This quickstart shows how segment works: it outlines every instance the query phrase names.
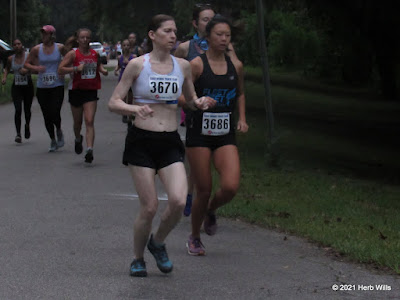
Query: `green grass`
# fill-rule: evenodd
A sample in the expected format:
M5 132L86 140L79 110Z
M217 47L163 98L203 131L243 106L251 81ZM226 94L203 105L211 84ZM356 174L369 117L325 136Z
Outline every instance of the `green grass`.
M400 224L397 219L400 212L400 194L399 179L400 161L398 153L400 124L398 118L400 107L399 103L371 100L358 96L352 97L342 94L316 92L304 88L296 89L273 85L271 90L273 99L276 133L275 151L279 154L278 167L271 167L268 162L268 150L266 144L267 123L263 102L264 94L262 84L246 81L247 116L250 129L247 135L238 135L238 143L241 159L242 174L240 191L233 201L219 210L219 214L228 217L237 218L266 227L274 228L306 238L358 262L370 263L400 273Z
M221 209L222 215L234 218L240 218L248 222L257 224L271 228L276 228L294 234L305 237L322 245L333 248L340 253L360 262L371 262L395 270L400 267L400 254L398 250L400 246L400 228L398 220L400 188L388 185L383 186L372 182L326 174L322 171L316 172L301 170L283 170L248 167L243 159L241 189L234 201Z
M3 104L7 103L12 102L11 92L11 88L13 81L13 74L9 74L5 85L2 85L0 82L0 105ZM34 87L36 87L36 85L37 75L32 75L32 79Z
M2 85L0 82L1 87L0 88L0 104L8 103L8 102L12 101L11 96L11 88L12 82L9 76L5 85Z

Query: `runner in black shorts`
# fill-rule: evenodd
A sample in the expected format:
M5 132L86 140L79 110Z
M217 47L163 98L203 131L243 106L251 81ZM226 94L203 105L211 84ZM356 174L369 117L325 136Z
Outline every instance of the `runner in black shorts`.
M196 33L191 40L184 42L179 45L174 53L176 57L184 58L190 61L205 52L208 48L208 42L206 38L206 27L208 23L215 15L215 9L209 4L199 3L194 5L192 17L192 24ZM193 179L190 174L188 177L188 192L184 214L185 216L189 216L191 212L192 201L194 188ZM181 124L185 124L186 115L185 111L184 98L182 95L179 100L180 106L182 106L181 117ZM226 50L226 54L232 59L236 60L237 57L232 44L229 43Z
M151 52L130 61L127 66L109 102L109 109L123 115L136 115L133 125L128 131L123 158L123 162L129 166L140 202L140 210L134 224L134 259L131 264L130 272L131 276L147 276L144 254L146 243L149 250L155 258L159 269L165 273L172 272L172 264L168 257L164 242L167 236L180 220L185 203L187 191L187 185L185 168L183 162L184 148L177 131L177 99L183 91L189 106L193 109L207 109L215 105L215 101L208 97L197 98L192 81L190 65L186 60L173 57L170 52L176 41L176 27L174 19L170 16L164 15L157 15L152 18L148 31L148 36L153 48ZM158 173L168 195L168 205L162 214L160 224L155 233L151 235L153 219L157 211L158 200L155 182L155 174ZM131 104L123 102L131 86L135 103Z
M187 133L186 138L186 152L188 157L196 191L196 197L193 203L192 212L192 232L187 243L188 253L192 255L205 255L205 250L200 239L200 228L204 221L204 231L209 235L215 235L217 227L215 212L218 208L232 200L236 193L239 186L240 172L240 162L235 137L235 130L242 132L247 132L248 128L245 115L245 99L243 81L243 64L237 59L232 59L225 53L231 38L231 26L228 20L218 14L206 25L206 34L208 42L208 50L190 62L197 95L210 96L218 102L213 108L203 112L199 111L191 112L186 122ZM212 188L211 161L219 175L220 188L211 196ZM237 105L239 118L235 129L234 113Z
M102 64L97 53L89 46L91 38L91 30L86 28L82 28L77 30L76 34L74 38L77 43L77 49L68 52L60 64L57 72L61 75L70 74L71 78L69 93L69 100L73 117L74 125L73 125L75 137L75 150L76 154L82 153L83 149L82 143L83 139L81 132L83 120L84 118L86 129L86 140L87 148L85 158L85 163L92 163L93 159L93 150L95 135L94 121L97 108L97 92L101 87L101 82L100 73L107 76L108 72Z

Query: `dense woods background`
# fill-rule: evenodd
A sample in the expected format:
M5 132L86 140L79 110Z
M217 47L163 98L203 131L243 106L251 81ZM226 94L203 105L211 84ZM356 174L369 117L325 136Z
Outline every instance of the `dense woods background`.
M343 0L332 1L326 0L282 0L268 1L264 0L265 18L265 27L270 67L301 71L305 76L316 77L357 87L372 87L381 94L383 99L396 100L400 99L399 48L399 40L396 34L400 28L400 20L394 7L394 1L360 0L347 1ZM148 21L153 14L164 13L175 16L179 32L178 36L180 40L192 34L191 19L193 4L202 1L184 0L143 1L107 0L26 0L17 2L17 35L28 48L39 42L39 28L44 24L53 24L57 30L57 41L62 42L78 28L85 27L92 29L95 40L112 44L127 37L130 32L136 32L141 40L145 36ZM234 42L239 57L248 66L258 66L259 62L255 1L216 1L206 1L213 4L220 13L232 18L235 25ZM0 38L10 43L10 0L0 0L1 10Z

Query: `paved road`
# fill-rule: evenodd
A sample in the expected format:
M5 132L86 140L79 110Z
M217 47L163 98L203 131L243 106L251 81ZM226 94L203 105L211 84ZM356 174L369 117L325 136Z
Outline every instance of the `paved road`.
M106 103L116 83L114 75L104 79L96 119L96 136L93 165L83 163L83 155L75 155L73 148L72 120L67 101L63 107L62 114L66 143L65 147L54 153L46 153L49 143L38 104L34 101L31 139L20 144L14 144L13 105L0 106L0 192L0 299L355 299L400 299L399 276L376 274L359 265L346 263L331 259L322 249L301 239L256 227L232 220L219 219L220 229L215 237L204 236L203 241L207 248L207 257L192 257L186 254L185 244L189 231L189 218L184 218L167 240L169 255L174 264L174 271L167 276L159 272L152 257L145 252L149 276L145 278L133 278L129 276L129 265L132 259L132 230L133 220L138 208L138 202L126 167L121 164L121 155L126 131L120 117L107 111ZM391 291L360 291L359 285L369 286L388 285ZM345 284L354 285L355 291L332 291L333 284Z

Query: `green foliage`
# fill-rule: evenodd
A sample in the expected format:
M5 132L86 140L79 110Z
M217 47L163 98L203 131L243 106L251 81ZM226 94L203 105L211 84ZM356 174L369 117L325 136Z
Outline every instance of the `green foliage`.
M22 1L18 8L18 19L24 21L18 23L18 36L22 41L25 47L31 47L38 43L40 36L39 28L44 25L48 23L50 12L50 8L45 6L40 0L28 0L26 1Z
M312 25L304 21L308 15L296 12L285 12L274 10L269 16L269 25L270 29L269 42L269 54L271 65L295 68L303 68L303 69L312 64L314 58L320 56L320 40L317 32Z
M241 21L245 24L243 32L240 37L233 37L237 42L234 43L235 50L239 58L247 65L256 66L260 64L259 38L257 32L257 18L255 13L251 13L246 11L242 11L241 16Z
M178 31L178 39L180 39L184 36L185 36L192 31L192 9L196 1L192 0L189 1L185 0L175 0L173 6L173 13Z
M297 68L306 71L313 68L315 58L321 56L322 45L322 41L319 33L308 19L307 11L285 11L274 9L264 18L265 23L264 25L267 37L266 38L268 45L268 56L271 67ZM241 19L245 26L244 32L241 38L235 47L239 56L246 65L258 66L260 63L258 29L256 14L242 11Z
M17 1L17 38L20 38L25 47L30 47L35 45L40 37L39 28L49 21L49 19L51 9L45 6L42 0L27 0L23 1ZM3 26L0 26L0 38L6 41L11 45L13 41L9 41L10 37L10 8L9 10L10 0L0 0L0 5L2 8L0 11L0 16Z
M270 168L265 157L267 124L263 107L263 88L261 84L246 81L247 121L250 127L247 134L238 134L238 145L241 161L241 186L238 194L232 202L220 209L218 213L228 217L244 219L249 222L273 228L305 237L357 261L377 264L399 272L399 261L400 229L398 221L400 192L398 170L400 166L397 149L392 146L397 144L398 118L399 105L392 102L380 102L368 100L363 97L357 98L342 94L335 96L338 90L329 92L317 92L309 90L320 86L297 89L272 85L280 159L278 168ZM258 76L255 69L249 70L245 72ZM289 76L289 80L294 84L297 76ZM272 74L273 81L278 77Z
M11 92L12 80L9 78L7 78L7 81L5 85L0 84L0 104L8 103L8 102L12 101L11 96ZM8 77L13 77L11 76L10 76Z

